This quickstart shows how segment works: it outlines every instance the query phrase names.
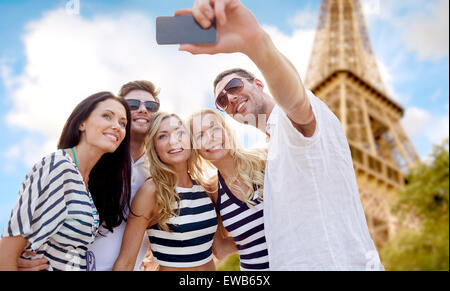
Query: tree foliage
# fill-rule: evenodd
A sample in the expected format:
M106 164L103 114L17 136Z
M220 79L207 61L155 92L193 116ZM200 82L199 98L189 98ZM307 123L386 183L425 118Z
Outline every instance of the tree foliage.
M217 268L218 271L240 271L240 266L239 255L236 253L229 256L221 262Z
M419 229L407 229L399 232L388 242L381 252L385 268L389 270L449 270L449 160L448 139L440 146L435 147L431 156L431 161L418 164L407 177L408 183L404 190L399 193L398 199L393 206L393 212L401 219L405 218L407 214L414 214L421 222Z

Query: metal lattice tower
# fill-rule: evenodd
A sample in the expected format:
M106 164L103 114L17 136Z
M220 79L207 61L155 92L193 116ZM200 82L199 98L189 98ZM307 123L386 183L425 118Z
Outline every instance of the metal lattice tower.
M388 202L395 198L397 190L404 188L405 174L419 159L416 151L400 124L400 120L404 113L404 109L389 97L384 86L371 45L361 5L359 0L322 0L319 21L311 57L305 81L305 85L327 104L340 120L346 133L350 146L361 198L372 237L377 246L381 248L395 229L398 222L390 212Z

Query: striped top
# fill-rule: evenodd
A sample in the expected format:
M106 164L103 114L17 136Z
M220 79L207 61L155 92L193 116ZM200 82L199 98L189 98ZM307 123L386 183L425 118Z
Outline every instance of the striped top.
M167 224L171 232L161 231L156 223L147 230L152 251L156 262L163 266L183 268L192 267L197 267L209 262L213 258L212 251L213 238L217 228L217 215L213 203L203 188L194 181L194 186L190 188L175 187L180 197L180 215L168 219ZM175 201L175 209L179 208Z
M94 239L97 233L98 215L89 193L86 188L81 175L70 157L64 150L59 150L37 162L26 176L21 186L17 203L13 210L8 224L3 231L2 237L23 236L28 242L26 249L38 253L34 258L46 258L50 264L48 270L87 270L87 250L89 245ZM32 258L28 255L24 254L22 258Z
M249 208L246 203L238 199L229 189L220 173L218 171L218 192L217 209L219 210L222 221L225 228L232 236L238 250L240 262L240 267L241 271L246 271L269 270L269 263L267 246L264 229L263 208L263 202L258 200L258 190L256 190L252 201L255 203L255 206Z

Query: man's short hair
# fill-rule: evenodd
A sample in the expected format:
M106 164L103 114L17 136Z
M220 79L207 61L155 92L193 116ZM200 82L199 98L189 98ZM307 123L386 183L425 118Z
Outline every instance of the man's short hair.
M144 80L137 80L139 81L134 81L124 84L121 88L118 95L119 97L123 98L129 93L132 91L137 90L141 90L145 91L149 93L154 97L155 101L159 103L158 94L160 93L160 89L156 89L155 85L152 82Z
M248 80L249 81L253 82L256 77L251 73L243 69L239 68L233 68L235 69L231 69L224 71L217 76L214 82L214 90L215 90L217 85L221 80L227 76L232 74L236 74L241 77Z

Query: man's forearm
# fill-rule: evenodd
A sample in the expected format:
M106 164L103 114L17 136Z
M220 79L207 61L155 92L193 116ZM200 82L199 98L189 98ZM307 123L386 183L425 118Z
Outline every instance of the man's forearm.
M267 33L264 33L252 52L248 54L249 58L254 62L262 73L268 85L271 94L274 98L276 102L288 115L295 122L299 124L304 124L309 118L310 106L303 83L296 69L293 65L276 47Z

